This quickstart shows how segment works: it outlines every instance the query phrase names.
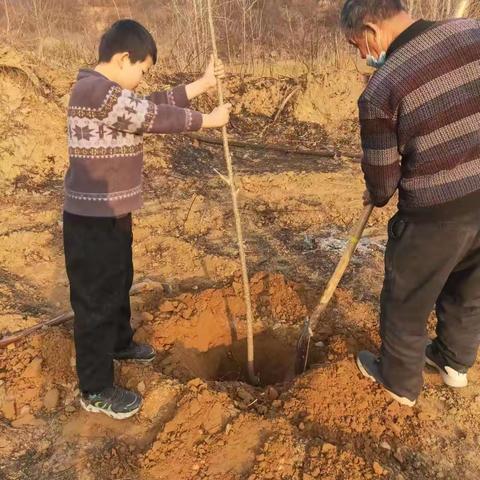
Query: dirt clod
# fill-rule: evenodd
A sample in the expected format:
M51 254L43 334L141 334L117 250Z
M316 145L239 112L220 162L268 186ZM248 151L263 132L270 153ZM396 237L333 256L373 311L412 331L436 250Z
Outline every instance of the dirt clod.
M45 395L43 401L44 407L48 410L55 410L59 402L60 396L60 392L55 388L51 388Z

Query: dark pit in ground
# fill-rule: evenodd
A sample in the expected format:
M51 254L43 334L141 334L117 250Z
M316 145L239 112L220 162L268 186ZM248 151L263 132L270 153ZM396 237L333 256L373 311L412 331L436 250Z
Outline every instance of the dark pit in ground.
M173 368L174 375L183 379L200 378L211 381L241 381L249 384L247 369L247 339L242 339L231 344L219 346L205 352L201 352L178 343L173 346L167 361ZM260 386L273 385L291 380L294 375L294 367L296 352L296 343L291 341L294 337L294 332L290 331L290 337L286 338L285 333L271 330L267 330L255 335L254 340L255 362L255 371L260 380ZM320 359L319 353L312 349L310 363L314 363Z

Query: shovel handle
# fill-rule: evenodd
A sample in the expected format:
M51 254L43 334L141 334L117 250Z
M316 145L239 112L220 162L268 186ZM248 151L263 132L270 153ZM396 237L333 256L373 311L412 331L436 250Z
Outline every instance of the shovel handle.
M374 208L374 205L367 205L364 209L361 217L349 233L349 240L335 271L329 281L319 303L311 316L310 323L311 330L314 330L322 314L326 309L346 270L362 236L366 226Z

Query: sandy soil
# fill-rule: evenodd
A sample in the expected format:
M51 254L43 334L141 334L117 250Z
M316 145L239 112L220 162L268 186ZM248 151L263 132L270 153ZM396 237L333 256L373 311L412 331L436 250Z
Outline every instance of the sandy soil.
M116 365L117 382L142 393L146 400L140 416L121 423L79 410L71 323L41 332L0 351L0 479L212 480L317 479L479 479L480 368L471 370L471 386L457 393L444 387L435 373L425 370L425 391L415 409L400 407L358 374L352 358L359 348L378 349L378 297L382 283L385 224L394 207L375 212L357 254L316 333L310 371L298 378L287 381L299 328L321 292L345 242L346 233L361 211L362 178L359 166L346 158L326 159L235 149L234 159L239 178L255 313L256 366L263 385L255 388L245 383L245 316L228 190L213 169L224 170L221 150L179 136L146 141L145 208L135 216L135 253L136 281L149 277L164 286L132 298L137 339L152 342L160 353L151 366ZM61 235L62 182L66 151L63 107L74 72L56 70L9 51L0 56L0 99L2 121L0 179L3 194L0 215L0 333L4 335L35 324L68 309L68 287L64 270ZM342 146L356 149L355 99L362 82L352 74L320 79L248 79L245 87L230 79L228 93L236 105L232 134L257 140L284 96L297 83L303 91L286 109L277 124L269 127L262 140L309 147ZM175 82L178 77L161 77L156 82Z

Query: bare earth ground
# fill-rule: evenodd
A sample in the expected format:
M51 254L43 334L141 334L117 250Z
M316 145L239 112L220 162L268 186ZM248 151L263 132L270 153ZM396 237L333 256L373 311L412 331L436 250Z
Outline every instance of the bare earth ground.
M121 423L79 410L71 324L46 330L0 352L0 479L140 479L144 480L237 479L459 479L479 479L480 368L472 369L470 387L456 393L443 386L435 373L425 370L425 389L417 408L400 407L358 374L352 357L361 348L378 349L378 300L382 279L386 221L394 208L375 212L355 259L316 334L311 370L293 381L285 381L302 321L320 294L344 244L347 231L361 211L362 178L359 166L345 158L323 159L235 149L255 308L256 363L263 385L256 389L244 383L245 320L228 189L212 168L224 171L221 150L180 137L146 141L145 209L135 215L135 261L137 281L147 277L163 283L163 289L146 292L132 298L137 339L152 342L160 354L152 366L117 365L118 382L142 393L146 401L139 417ZM68 291L63 261L61 230L62 183L66 150L63 106L74 74L38 64L28 69L29 61L12 51L0 54L0 111L2 116L0 180L2 184L0 236L0 333L7 334L68 310ZM262 140L316 147L331 145L356 149L355 101L362 83L354 74L333 73L322 78L284 79L248 79L246 88L233 79L229 83L230 97L236 104L232 135L259 140L259 132L268 122L287 91L298 82L304 90L286 110L277 124L269 129ZM173 83L179 78L162 79Z

